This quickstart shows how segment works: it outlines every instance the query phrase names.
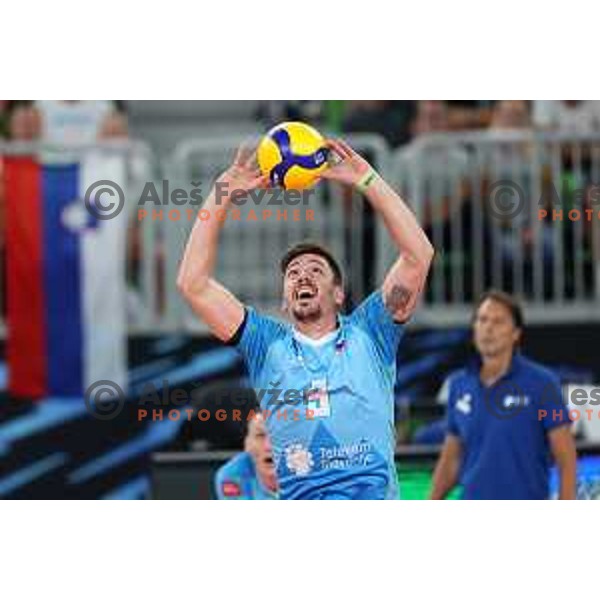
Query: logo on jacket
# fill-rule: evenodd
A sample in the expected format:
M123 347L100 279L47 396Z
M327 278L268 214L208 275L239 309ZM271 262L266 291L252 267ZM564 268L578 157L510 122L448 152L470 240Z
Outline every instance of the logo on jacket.
M304 476L309 474L314 466L314 462L312 454L309 450L300 444L293 444L285 448L285 453L286 465L289 470L296 475L300 476Z
M508 409L515 407L525 406L529 405L529 396L523 396L509 395L503 398L503 406Z
M456 403L456 409L464 414L469 414L471 411L471 404L472 398L471 394L465 394L459 398Z

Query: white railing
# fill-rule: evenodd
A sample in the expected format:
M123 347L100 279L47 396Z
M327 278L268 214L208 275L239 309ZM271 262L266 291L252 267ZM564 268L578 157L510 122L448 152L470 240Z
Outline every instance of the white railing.
M237 208L240 212L240 221L227 220L222 230L218 251L217 278L243 301L271 313L279 312L281 304L281 279L278 262L288 247L297 242L308 239L322 243L330 248L345 270L350 301L357 301L365 295L364 283L367 272L373 270L363 248L363 202L358 196L336 186L321 184L315 188L306 205L298 205L299 221L294 220L294 206L268 205L270 197L268 193L258 206L251 201ZM205 331L203 326L177 292L175 285L177 269L194 220L183 219L177 222L145 219L141 225L142 236L146 248L154 248L154 254L142 253L140 298L151 299L150 318L140 330ZM202 198L206 197L216 177L230 165L236 148L242 140L238 138L186 140L177 146L169 160L165 161L163 172L172 190L178 188L189 191L200 183ZM376 136L354 136L351 141L360 150L368 154L374 162L387 170L389 157L385 143ZM277 220L277 211L287 212L287 220ZM314 221L306 220L306 210L312 210ZM257 220L247 221L251 210L258 216ZM263 218L263 210L271 210L272 217ZM183 205L178 208L184 212L188 207Z
M514 293L523 300L529 322L600 320L600 135L503 131L499 132L475 132L424 136L406 149L396 152L392 161L391 176L413 207L436 249L436 256L421 309L416 317L421 323L454 325L468 322L474 301L484 290L493 287ZM396 251L383 242L380 246L380 276ZM380 224L380 240L386 234Z
M531 322L600 320L600 187L595 195L589 185L600 183L600 135L505 133L500 135L483 132L426 136L392 154L383 140L376 135L355 135L348 138L409 201L429 234L437 253L422 304L414 322L433 325L467 324L474 301L485 288L494 287L513 292L525 299L526 315ZM357 302L382 281L397 254L379 217L369 217L361 197L333 185L320 184L306 206L298 206L303 217L294 222L291 206L265 206L268 196L257 206L250 203L239 207L241 220L226 222L220 242L217 277L243 300L271 313L279 310L281 294L278 261L287 248L296 241L312 239L328 245L344 266L351 303ZM184 245L194 221L184 216L189 208L197 215L200 205L139 204L143 189L153 172L155 187L162 202L164 181L168 181L169 192L179 188L189 193L200 181L202 198L206 197L215 177L229 165L240 138L220 138L183 140L169 157L159 164L145 144L106 144L96 147L108 152L125 152L145 162L146 169L130 169L126 192L129 223L127 265L129 327L132 334L155 334L163 332L206 331L176 291L175 280ZM32 153L38 145L0 144L0 154ZM539 220L539 209L563 209L563 221ZM263 217L262 211L288 209L287 221ZM591 210L593 219L569 220L568 210ZM580 194L562 193L565 183L582 190ZM562 207L550 195L551 185L563 199ZM168 212L178 208L181 219L173 221ZM314 221L304 220L306 209L314 210ZM246 221L250 209L259 215L257 221ZM148 210L143 220L138 219L140 208ZM496 183L503 181L504 195Z

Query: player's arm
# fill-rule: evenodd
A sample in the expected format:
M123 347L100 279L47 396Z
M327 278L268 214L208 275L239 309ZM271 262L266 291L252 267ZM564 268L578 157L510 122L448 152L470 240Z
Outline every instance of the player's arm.
M573 437L570 425L567 424L550 430L548 434L551 450L558 469L560 485L559 490L559 499L576 499L576 464L577 460L575 443Z
M325 171L323 178L335 180L352 185L361 189L374 209L382 218L399 252L399 257L386 276L383 285L383 295L386 307L396 321L401 322L408 320L414 310L424 285L434 253L433 247L411 211L399 195L374 171L370 165L347 144L340 140L330 140L327 145L342 159L339 164Z
M461 444L460 439L456 436L451 434L447 434L434 472L430 499L435 500L443 500L457 483L461 457Z
M266 184L267 178L262 176L254 164L253 154L249 149L240 148L232 166L218 178L203 206L208 212L209 218L205 220L197 220L190 235L179 270L177 284L179 290L195 312L209 327L214 334L223 341L231 339L244 319L244 306L233 294L214 279L213 274L216 262L219 237L224 220L216 217L216 210L227 210L231 202L231 193L238 190L248 191Z
M243 491L242 481L240 475L229 473L228 467L231 463L226 463L216 474L214 485L215 489L215 496L217 500L236 500L245 499Z

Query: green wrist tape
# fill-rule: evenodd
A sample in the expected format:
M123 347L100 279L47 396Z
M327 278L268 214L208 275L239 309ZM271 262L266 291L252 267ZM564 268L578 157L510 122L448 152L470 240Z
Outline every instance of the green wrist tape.
M357 187L360 191L364 193L368 187L375 179L377 175L376 171L372 168L369 172L364 175L358 183Z

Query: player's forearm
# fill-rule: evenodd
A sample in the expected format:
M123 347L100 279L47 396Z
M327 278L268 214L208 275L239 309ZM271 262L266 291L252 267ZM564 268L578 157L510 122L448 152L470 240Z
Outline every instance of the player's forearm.
M570 427L567 425L551 430L549 437L552 454L557 467L559 478L559 499L575 499L576 495L576 481L577 453L574 438Z
M432 487L430 494L430 500L441 500L445 499L447 495L457 483L457 474L455 469L453 469L451 465L440 463L436 468L433 478Z
M388 231L399 251L405 259L409 259L416 264L423 266L423 268L428 269L434 254L434 249L418 222L414 214L402 199L381 177L377 176L367 189L365 195L376 212L381 215Z
M443 500L456 484L458 480L460 448L459 443L453 436L447 436L445 441L433 475L432 486L430 494L430 499L435 500Z
M178 275L177 286L184 295L193 295L201 292L205 287L213 273L216 262L219 237L224 220L216 218L217 210L227 210L229 203L229 197L221 194L218 202L214 186L202 207L211 217L205 220L196 220L186 246Z
M557 461L557 466L560 484L559 489L559 499L564 500L569 500L576 499L576 456L574 452L572 456L565 456Z

